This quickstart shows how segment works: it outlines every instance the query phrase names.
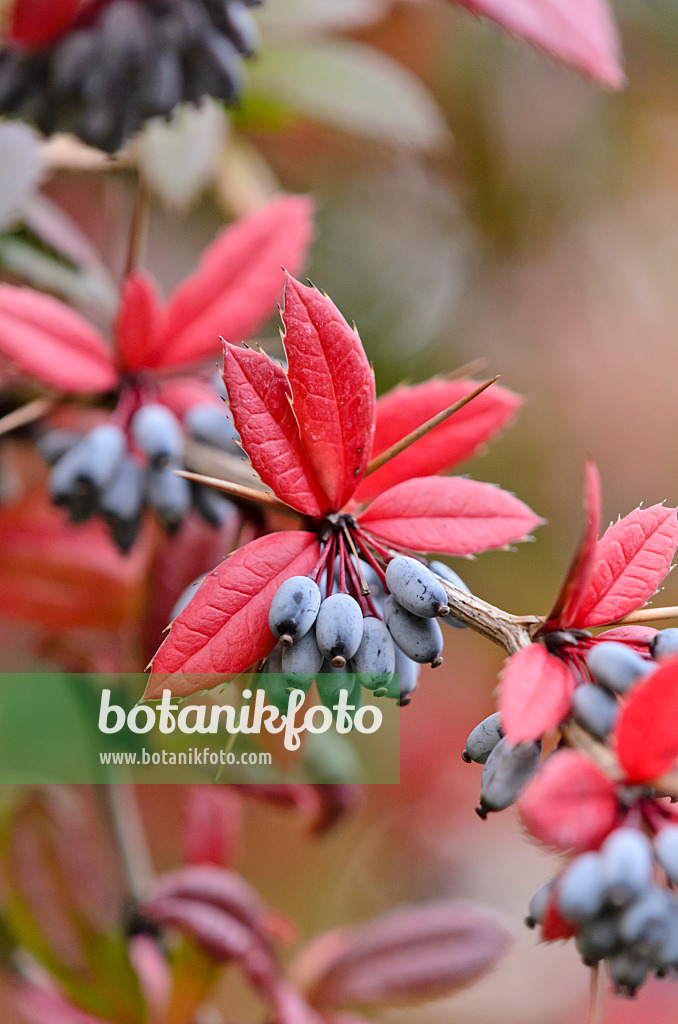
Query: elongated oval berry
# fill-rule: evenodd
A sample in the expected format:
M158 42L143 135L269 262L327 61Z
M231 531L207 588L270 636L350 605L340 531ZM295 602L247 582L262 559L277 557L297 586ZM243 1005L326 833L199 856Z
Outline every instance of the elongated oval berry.
M160 467L153 467L148 471L146 496L148 505L155 510L160 521L167 529L172 530L177 529L183 521L191 506L191 489L187 480L176 475L170 464Z
M384 620L396 644L412 660L420 664L430 663L435 666L442 662L443 638L438 622L432 618L420 618L410 613L399 604L392 595L387 595L383 604Z
M396 658L394 642L384 622L380 619L373 617L366 617L363 621L363 632L359 647L351 659L349 670L355 673L361 685L373 691L381 691L377 696L386 694L395 669Z
M274 595L269 610L269 626L273 634L280 639L283 646L289 646L308 632L316 620L321 603L321 593L316 583L307 576L292 576L283 582Z
M622 914L620 920L620 934L624 941L637 947L641 944L646 954L659 948L668 936L669 926L669 905L666 891L656 886L649 886L646 890L640 894Z
M568 921L578 923L595 917L603 907L605 895L600 858L596 853L584 853L574 858L563 874L558 884L557 905L562 916Z
M658 632L650 642L649 649L654 660L661 660L670 657L678 652L678 628L667 628Z
M395 643L395 672L389 683L386 696L393 699L397 700L401 707L407 706L411 701L411 697L417 687L421 666L408 657Z
M619 929L620 914L618 910L606 908L592 919L583 922L576 940L576 946L585 964L590 966L598 962L601 958L608 957L617 953L623 948L623 942Z
M148 404L142 406L133 417L131 425L132 434L137 445L146 455L152 466L157 468L180 461L183 455L183 438L178 420L166 406L159 404Z
M126 443L124 431L116 424L110 423L103 423L91 430L80 443L83 447L86 454L85 463L81 466L79 475L80 479L85 480L98 490L105 486L111 479L117 468L126 450Z
M528 911L528 915L524 921L529 928L533 928L542 921L552 893L554 884L553 880L549 880L534 893L530 901Z
M671 968L675 968L678 964L678 904L674 895L669 902L669 913L666 937L657 949L653 958L653 965L660 973L665 972Z
M360 606L350 595L338 593L326 598L320 606L316 623L316 637L319 647L325 658L333 663L336 667L340 667L355 655L361 642L363 631L363 618Z
M635 651L623 644L615 641L601 641L593 646L586 658L586 664L595 682L616 693L625 693L637 682L646 675L652 666Z
M516 744L512 744L504 737L496 745L490 754L484 766L481 778L480 807L476 809L480 817L486 817L488 812L501 810L513 804L538 768L542 749L541 741Z
M308 679L309 687L317 673L321 670L323 662L323 655L318 646L314 629L309 629L304 635L296 640L292 646L283 647L282 664L282 670L289 678L288 685L295 686L298 678Z
M652 846L644 834L635 828L623 827L611 833L603 843L600 851L603 881L607 901L611 904L619 907L627 905L648 887L652 878L653 860Z
M620 705L613 695L596 684L585 683L575 689L573 700L573 715L575 719L581 726L598 739L605 740L611 732L620 711Z
M632 950L623 950L610 958L608 964L611 980L617 992L626 994L631 997L635 996L638 990L642 985L651 969L651 960L646 956L641 956Z
M283 655L287 649L278 644L273 650L266 662L260 677L261 684L265 690L267 699L270 704L278 709L283 716L288 712L290 694L294 690L300 690L305 694L307 694L313 681L313 676L303 675L297 675L293 677L283 671L282 663Z
M242 456L242 450L238 443L239 435L232 421L227 414L226 407L222 410L210 405L199 404L190 408L184 417L184 423L188 432L198 441L217 447L232 454Z
M466 742L465 749L462 753L463 759L469 763L473 762L484 764L494 748L503 736L500 713L496 712L483 720L471 731Z
M446 593L441 583L431 571L414 558L403 556L397 556L388 563L386 570L386 583L389 591L402 607L414 615L426 618L434 618L439 615L447 615L449 611Z
M146 482L146 472L132 456L127 455L121 461L113 477L103 491L100 500L100 508L105 517L114 540L124 553L132 547L140 529Z
M657 860L672 883L678 883L678 825L668 824L661 829L654 838L654 848Z
M463 580L448 566L444 563L439 561L432 561L427 564L431 571L464 592L470 594L471 592L469 588ZM452 628L459 629L465 629L466 625L450 614L443 619L444 623Z

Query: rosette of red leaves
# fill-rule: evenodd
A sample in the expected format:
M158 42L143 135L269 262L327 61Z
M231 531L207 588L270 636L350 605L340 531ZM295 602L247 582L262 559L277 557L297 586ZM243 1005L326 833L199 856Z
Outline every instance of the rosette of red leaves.
M303 516L308 529L274 533L256 540L232 554L206 578L185 610L174 621L168 636L154 658L146 697L158 697L167 686L177 695L190 693L237 675L269 655L276 641L267 624L270 602L280 584L289 576L310 574L319 579L326 562L346 554L345 541L368 557L395 549L466 556L523 539L541 521L524 503L498 487L464 478L435 476L469 456L504 424L519 404L516 396L498 387L486 392L365 479L370 459L476 388L473 381L435 380L416 386L399 388L377 401L373 374L356 329L349 326L327 295L287 277L283 315L288 372L263 352L225 344L223 373L235 424L254 469L280 500Z
M515 743L535 740L556 727L569 716L575 687L589 678L585 663L586 653L598 642L613 640L646 652L654 631L637 626L623 626L609 630L595 637L586 632L590 628L616 622L642 606L654 595L669 571L678 543L678 523L675 509L658 504L645 509L639 507L610 526L599 541L598 537L601 503L600 481L596 466L588 464L586 476L586 529L555 604L545 623L535 632L533 643L514 654L507 660L502 677L500 707L502 724L506 738Z

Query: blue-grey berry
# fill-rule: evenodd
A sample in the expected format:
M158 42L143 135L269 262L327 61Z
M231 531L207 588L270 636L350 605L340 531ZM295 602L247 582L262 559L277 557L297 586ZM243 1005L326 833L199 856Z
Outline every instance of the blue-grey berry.
M284 581L280 586L273 597L269 611L269 625L271 630L284 646L288 646L307 633L315 623L321 603L321 593L316 583L307 576L293 576Z
M360 606L356 600L347 594L332 594L321 603L316 622L316 641L325 658L333 663L336 667L340 667L357 653L363 633L363 616Z
M447 615L449 611L446 593L441 583L427 567L415 559L407 556L397 556L388 563L386 570L386 584L390 592L400 605L412 614L423 618L434 618L439 615Z

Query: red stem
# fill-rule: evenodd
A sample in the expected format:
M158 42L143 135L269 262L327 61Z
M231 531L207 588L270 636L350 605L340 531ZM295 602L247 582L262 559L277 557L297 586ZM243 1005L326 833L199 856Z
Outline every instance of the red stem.
M317 583L327 561L330 551L329 542L326 542L321 549L321 553L314 567L308 575L310 579Z
M327 570L326 594L326 598L331 597L334 580L334 564L336 553L336 537L334 533L328 543L330 550L330 554L328 558L326 572Z
M368 538L363 539L363 535L356 530L352 530L352 535L358 546L359 546L367 561L377 573L385 590L386 588L386 582L384 570L379 564L374 557L367 546L369 542Z
M347 558L343 533L339 532L338 537L339 559L339 591L343 594L348 593L346 582L346 562Z

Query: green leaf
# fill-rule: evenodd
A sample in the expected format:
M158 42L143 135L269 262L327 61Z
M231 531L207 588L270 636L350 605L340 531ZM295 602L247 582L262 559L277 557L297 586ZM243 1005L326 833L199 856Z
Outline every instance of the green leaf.
M440 145L449 134L442 113L432 96L417 77L386 55L368 46L350 41L337 40L306 45L281 46L264 51L250 71L250 93L255 96L273 95L278 102L311 119L321 121L339 129L397 145L421 149L429 149Z

